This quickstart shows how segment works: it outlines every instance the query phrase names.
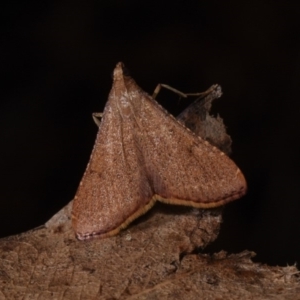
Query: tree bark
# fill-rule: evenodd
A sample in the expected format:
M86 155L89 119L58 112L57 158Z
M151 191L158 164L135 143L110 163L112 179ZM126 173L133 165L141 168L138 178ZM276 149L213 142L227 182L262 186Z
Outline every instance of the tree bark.
M300 299L300 283L299 272L295 266L281 267L271 267L252 262L253 252L245 251L241 253L229 255L224 252L211 255L197 253L197 249L204 247L217 237L221 216L221 210L199 210L177 207L158 205L148 214L132 224L129 228L117 236L105 239L97 239L86 242L76 240L71 226L70 215L72 201L70 204L58 213L43 226L35 230L0 240L0 299L188 299Z

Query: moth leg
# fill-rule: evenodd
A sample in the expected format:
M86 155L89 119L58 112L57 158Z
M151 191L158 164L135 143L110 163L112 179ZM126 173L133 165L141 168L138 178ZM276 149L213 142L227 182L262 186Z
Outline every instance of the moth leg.
M204 92L198 93L184 93L168 85L164 84L158 84L153 93L152 97L155 99L160 91L162 87L167 89L177 94L181 97L183 98L187 98L189 96L195 96L201 98L205 97L206 96L211 93L211 92L215 87L215 85L214 85Z
M93 112L92 117L96 125L99 127L101 123L101 120L99 120L103 117L103 113L101 112L97 112L99 113L94 113Z
M152 97L155 99L163 86L165 88L169 90L170 90L175 93L180 95L181 97L186 98L187 98L187 95L174 88L171 87L171 86L164 84L158 84L153 93Z

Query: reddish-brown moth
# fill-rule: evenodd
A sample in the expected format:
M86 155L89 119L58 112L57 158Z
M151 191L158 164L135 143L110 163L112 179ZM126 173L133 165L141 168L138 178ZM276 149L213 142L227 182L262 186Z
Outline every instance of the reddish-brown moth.
M198 208L210 208L220 206L226 203L239 198L245 194L247 188L245 178L237 166L221 151L190 131L169 114L150 96L139 87L132 78L123 74L123 63L118 63L114 71L113 85L105 109L91 157L73 202L72 219L72 224L78 239L83 240L98 236L102 238L116 234L135 219L149 210L157 200L165 203L190 206Z

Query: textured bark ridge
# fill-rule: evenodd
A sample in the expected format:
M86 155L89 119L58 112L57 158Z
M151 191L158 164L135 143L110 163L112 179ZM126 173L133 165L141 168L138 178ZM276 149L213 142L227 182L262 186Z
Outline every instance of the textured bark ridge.
M211 210L199 211L189 209L181 210L176 206L172 212L165 206L161 205L117 236L105 239L97 239L84 242L76 240L70 222L69 216L71 203L48 223L46 227L0 240L0 299L198 299L300 299L300 286L299 273L295 266L287 267L270 267L251 262L251 258L254 254L247 251L234 255L228 255L224 252L212 255L201 255L191 253L196 249L205 245L216 238L221 218L220 214Z
M196 254L217 237L222 219L220 209L203 210L157 203L154 208L145 215L135 221L125 230L118 235L107 239L96 239L84 242L76 240L71 224L72 201L69 204L55 215L43 226L31 231L15 236L8 237L0 240L0 299L188 299L300 299L300 285L299 272L295 266L285 267L271 267L252 263L251 258L254 254L248 251L233 255L228 255L224 252L211 255ZM214 123L216 128L225 127L219 118L212 120L207 111L208 100L207 96L205 102L195 102L190 108L190 128L197 127L197 122L208 124ZM204 139L212 135L208 132L217 132L217 136L228 144L231 140L224 131L223 137L219 135L219 131L206 129Z

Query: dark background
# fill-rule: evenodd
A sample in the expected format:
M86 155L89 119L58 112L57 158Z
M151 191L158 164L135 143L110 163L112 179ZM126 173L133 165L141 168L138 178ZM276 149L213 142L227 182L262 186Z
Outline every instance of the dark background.
M111 75L116 62L123 61L137 82L145 91L152 93L157 83L167 83L185 92L202 91L217 82L223 87L224 96L214 104L214 111L221 115L233 140L233 158L247 178L249 189L247 196L226 206L221 233L217 241L209 247L209 251L226 250L230 252L238 252L247 249L257 252L256 260L274 265L292 264L300 260L300 200L299 98L300 78L300 17L299 4L291 5L286 1L253 0L249 1L93 1L8 1L0 10L1 23L0 66L1 77L0 120L0 164L1 168L0 193L1 204L0 217L0 237L20 233L42 224L73 198L88 161L97 130L91 118L91 112L102 111L112 84ZM157 100L173 114L177 114L193 100L178 101L178 97L164 91Z

